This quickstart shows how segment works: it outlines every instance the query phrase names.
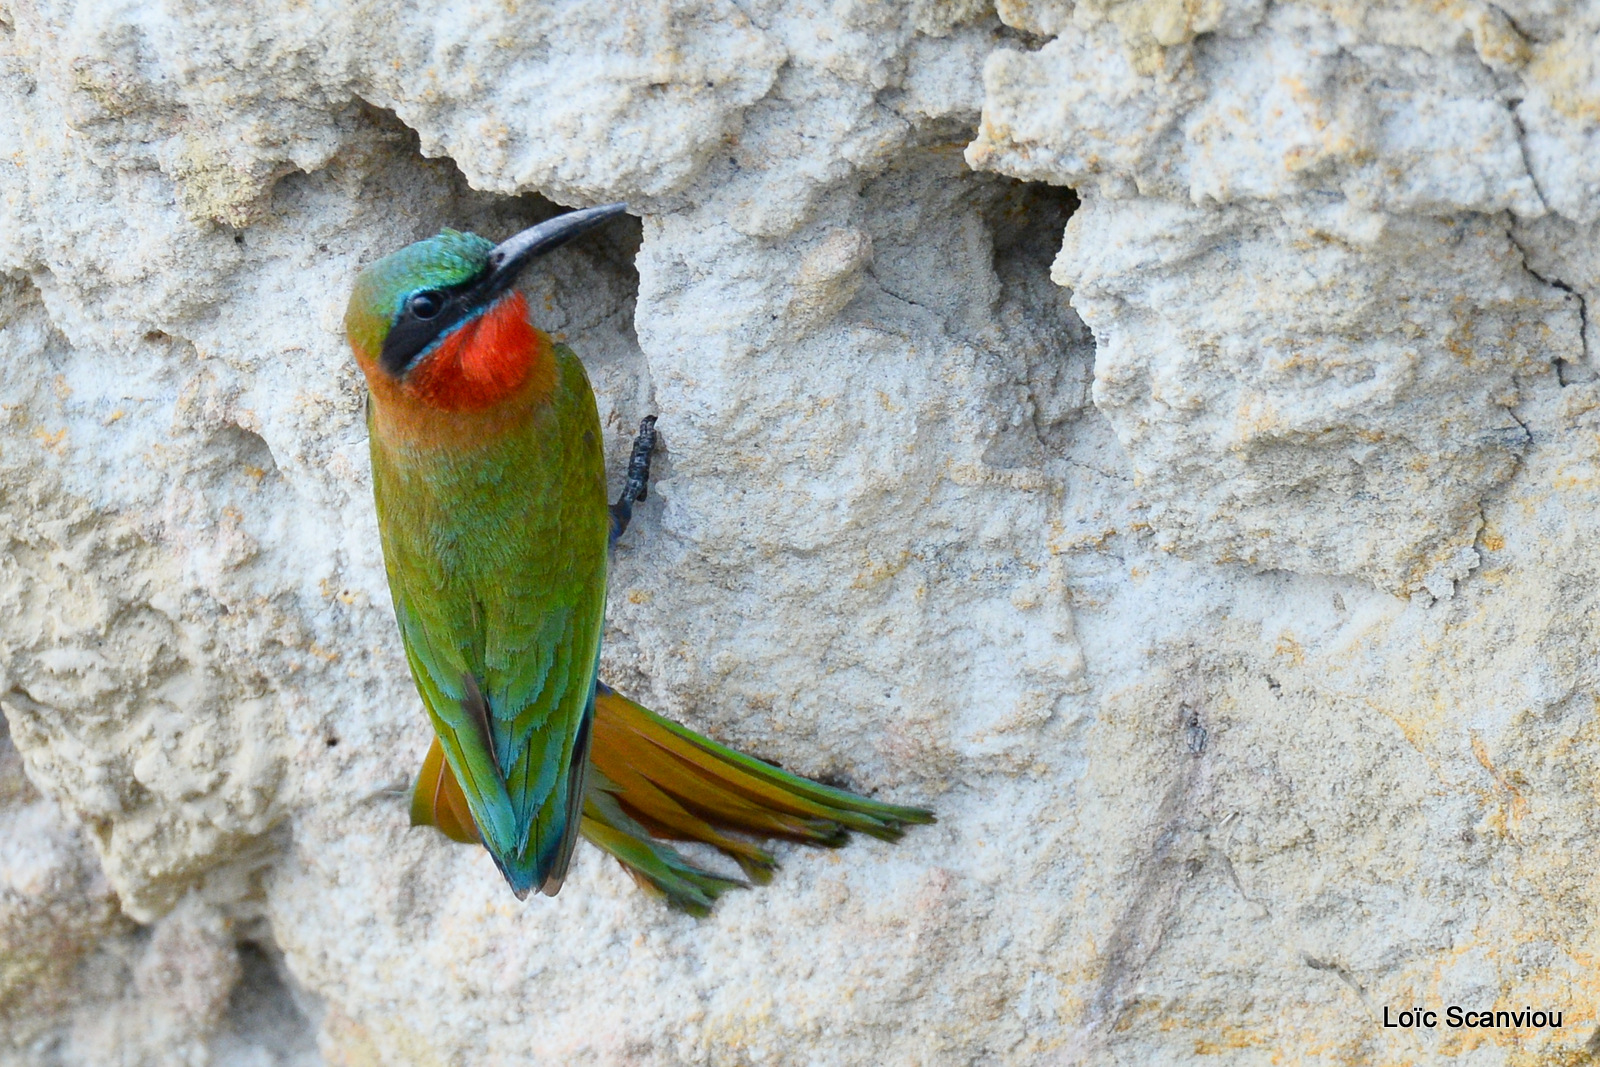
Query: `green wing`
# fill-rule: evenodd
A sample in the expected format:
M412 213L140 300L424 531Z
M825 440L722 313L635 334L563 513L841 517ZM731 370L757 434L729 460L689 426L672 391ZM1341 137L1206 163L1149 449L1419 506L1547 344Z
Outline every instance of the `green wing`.
M374 483L386 564L403 642L414 679L485 844L519 895L536 886L552 893L561 885L578 829L587 767L587 743L604 610L608 516L598 416L583 367L565 346L555 346L560 377L550 401L509 434L468 447L423 452L372 438Z

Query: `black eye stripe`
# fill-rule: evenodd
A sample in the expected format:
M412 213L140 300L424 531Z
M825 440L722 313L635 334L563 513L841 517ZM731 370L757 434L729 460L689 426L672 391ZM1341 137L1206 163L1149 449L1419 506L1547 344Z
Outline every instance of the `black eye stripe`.
M476 280L453 289L420 291L408 297L384 341L379 358L380 366L392 376L401 377L420 354L440 336L458 324L473 311L478 294Z

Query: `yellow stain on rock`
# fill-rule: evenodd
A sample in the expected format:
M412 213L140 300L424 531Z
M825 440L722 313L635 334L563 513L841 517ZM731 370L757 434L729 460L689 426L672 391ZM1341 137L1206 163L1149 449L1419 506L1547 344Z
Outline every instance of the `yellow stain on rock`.
M860 570L852 581L851 588L861 590L870 588L898 575L910 563L911 555L906 551L902 551L893 559L882 562L868 561L864 569Z
M44 447L58 453L63 452L68 433L66 427L52 433L42 430L36 430L33 435Z
M1476 728L1469 731L1473 754L1489 774L1504 797L1500 810L1491 819L1491 825L1502 835L1513 836L1528 808L1528 802L1514 783L1496 767L1490 757L1487 747Z
M1304 647L1292 634L1285 633L1280 635L1274 647L1274 654L1286 658L1297 667L1304 665L1306 658Z

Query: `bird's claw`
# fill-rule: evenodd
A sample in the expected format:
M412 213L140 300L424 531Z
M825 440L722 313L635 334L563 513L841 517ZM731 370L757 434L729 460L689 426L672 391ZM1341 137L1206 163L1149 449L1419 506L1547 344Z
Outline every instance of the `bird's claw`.
M657 437L655 426L658 417L651 415L642 418L633 446L627 470L626 482L616 502L610 506L611 520L611 543L615 542L627 528L631 519L633 503L647 499L651 460Z

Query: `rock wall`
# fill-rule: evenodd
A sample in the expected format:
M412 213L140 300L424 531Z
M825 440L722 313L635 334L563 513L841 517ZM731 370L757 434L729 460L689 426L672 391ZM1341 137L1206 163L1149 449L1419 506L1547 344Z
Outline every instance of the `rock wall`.
M375 4L2 0L0 11L0 448L0 1065L1331 1063L1578 1064L1600 1045L1600 724L1594 652L1600 648L1600 321L1600 3L1367 4L1252 0L835 0ZM371 511L360 385L339 333L349 283L363 262L448 224L499 237L565 206L628 199L636 219L553 256L526 284L538 321L586 358L618 472L638 416L660 414L658 481L616 556L603 674L623 690L711 734L803 772L939 811L938 826L828 854L789 849L773 886L728 898L704 922L668 913L589 849L558 899L516 903L483 854L407 828L404 792L428 738L394 633ZM1383 1010L1449 1006L1562 1010L1559 1030L1386 1030Z

